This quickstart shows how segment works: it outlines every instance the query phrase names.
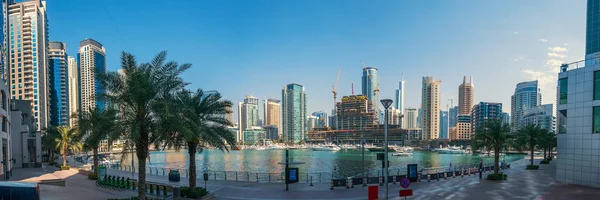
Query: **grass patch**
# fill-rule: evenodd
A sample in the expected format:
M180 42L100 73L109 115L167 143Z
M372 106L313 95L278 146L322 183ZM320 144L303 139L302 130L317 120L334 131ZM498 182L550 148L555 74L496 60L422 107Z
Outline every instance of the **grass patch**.
M61 165L60 170L68 170L71 168L68 166L62 166Z
M487 179L490 180L505 180L507 179L507 175L505 174L488 174Z
M98 175L94 173L90 173L89 175L88 173L88 179L93 180L98 180Z
M181 196L183 197L197 199L202 197L208 194L208 190L207 192L206 189L201 187L192 188L188 187L182 187L180 191L181 191Z
M527 165L526 170L538 170L539 169L539 165Z

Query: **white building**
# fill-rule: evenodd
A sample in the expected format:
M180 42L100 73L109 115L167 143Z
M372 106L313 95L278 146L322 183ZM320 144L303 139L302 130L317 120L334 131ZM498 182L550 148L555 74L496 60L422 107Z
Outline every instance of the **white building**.
M99 106L99 108L104 109L105 107L105 102L96 98L105 93L104 88L96 79L97 75L106 73L106 51L102 44L92 39L87 38L80 42L80 47L78 53L77 59L79 74L78 86L79 90L79 110L84 112Z
M11 100L11 120L17 123L10 123L10 129L12 144L12 154L14 168L21 168L41 167L42 158L41 157L41 135L36 133L37 127L35 127L35 119L32 115L31 102L24 100Z
M400 82L399 80L399 87L396 91L395 105L396 111L397 116L401 116L404 114L405 104L404 106L405 92L405 82L402 74L402 78ZM404 123L402 122L403 118L399 117L398 117L396 122L392 123L395 124L399 124L401 128L404 128Z
M12 142L10 133L11 129L10 124L10 99L8 95L8 88L4 82L0 80L0 93L1 97L0 108L0 120L2 121L1 125L0 134L0 180L4 180L8 179L11 171L13 167L13 162L11 162L12 155L11 150L11 146Z
M79 94L78 69L77 65L78 66L77 62L75 58L71 56L68 56L68 89L69 107L70 117L74 114L78 113L79 98ZM75 118L70 118L69 116L69 124L73 125L76 120Z
M526 126L532 124L539 125L541 129L546 129L552 132L555 132L556 119L553 115L553 104L547 104L541 105L524 111L520 124L523 126Z

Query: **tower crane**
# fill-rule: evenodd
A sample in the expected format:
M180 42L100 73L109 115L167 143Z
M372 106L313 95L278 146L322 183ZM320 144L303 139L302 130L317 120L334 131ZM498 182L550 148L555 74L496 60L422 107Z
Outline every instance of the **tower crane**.
M342 69L338 69L337 79L336 80L336 84L332 86L332 90L334 101L334 107L335 109L335 105L337 102L337 89L339 82L341 70Z

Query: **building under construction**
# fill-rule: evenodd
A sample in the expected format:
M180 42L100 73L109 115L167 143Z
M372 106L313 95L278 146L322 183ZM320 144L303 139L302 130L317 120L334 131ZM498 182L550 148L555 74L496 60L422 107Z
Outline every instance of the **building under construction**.
M349 96L344 96L341 101L336 103L336 129L341 131L348 130L370 130L374 129L377 125L377 115L373 108L372 102L364 95L353 95Z

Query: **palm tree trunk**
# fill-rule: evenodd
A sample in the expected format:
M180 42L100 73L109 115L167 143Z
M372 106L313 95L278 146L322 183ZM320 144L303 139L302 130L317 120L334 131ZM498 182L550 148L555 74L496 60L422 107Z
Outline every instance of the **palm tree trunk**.
M63 151L62 155L63 161L63 166L67 166L66 155L67 152L65 151L67 150Z
M191 188L195 188L196 186L196 167L195 158L197 143L195 142L188 142L189 163L189 187Z
M93 160L94 170L94 174L98 175L98 148L94 148L93 151Z
M530 159L531 165L534 165L534 146L535 148L534 139L532 135L530 138L530 149L531 157L530 155L531 161Z
M546 151L547 153L547 148L544 148L544 159L548 158L545 156L547 156Z
M494 173L497 174L498 174L499 170L499 165L498 165L500 153L500 149L498 147L496 150L495 148L494 157Z
M148 155L147 153L149 144L148 132L145 129L144 125L142 124L141 124L139 137L137 142L136 143L136 154L138 158L138 199L145 199L146 197L146 168L145 170L146 163L146 159Z

